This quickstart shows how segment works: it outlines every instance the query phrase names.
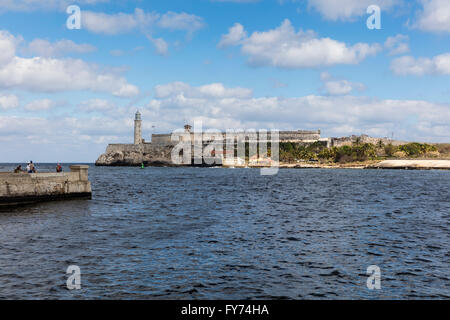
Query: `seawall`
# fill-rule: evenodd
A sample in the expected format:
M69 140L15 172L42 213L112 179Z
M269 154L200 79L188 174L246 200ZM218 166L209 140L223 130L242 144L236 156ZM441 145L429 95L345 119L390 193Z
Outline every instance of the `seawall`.
M15 206L15 205L45 201L72 199L90 199L92 195L91 185L88 179L88 170L89 166L85 165L75 165L70 167L71 172L63 173L35 173L31 174L25 173L0 173L0 206Z

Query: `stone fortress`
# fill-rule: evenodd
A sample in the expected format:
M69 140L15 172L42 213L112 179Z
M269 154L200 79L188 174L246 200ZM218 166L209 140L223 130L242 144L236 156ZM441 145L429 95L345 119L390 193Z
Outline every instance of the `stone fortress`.
M143 164L147 166L168 166L172 165L171 156L172 149L178 144L178 141L172 141L172 134L153 134L150 142L146 142L142 137L142 119L139 111L135 114L134 135L134 144L109 144L105 153L100 156L96 163L97 166L139 166ZM322 139L320 135L320 130L313 131L300 130L296 131L279 131L279 142L312 143L319 141L329 146L330 139ZM190 125L185 125L185 133L193 135L192 128ZM268 135L270 140L270 131ZM225 137L225 133L221 134Z
M142 137L142 121L140 112L138 111L135 116L134 127L134 144L109 144L105 153L100 156L96 162L96 166L139 166L143 163L146 165L159 165L163 166L171 164L171 152L175 144L170 141L170 134L168 134L166 139L160 139L159 143L147 143ZM164 140L165 144L161 141Z
M142 120L140 112L136 111L134 123L134 144L109 144L105 153L100 156L96 162L96 166L140 166L143 164L146 166L172 166L171 153L173 149L180 141L172 141L172 134L152 134L151 142L146 142L142 137ZM279 131L279 142L288 142L308 144L319 142L322 143L328 147L350 145L358 139L363 143L376 143L381 140L386 143L400 144L404 142L390 140L386 138L380 139L376 138L372 138L366 135L340 138L321 138L321 130L312 131L299 130L295 131ZM194 141L193 137L194 133L190 125L186 125L183 133L191 135L191 141ZM223 137L223 141L225 141L225 133L221 133ZM268 132L268 138L270 141L270 132Z

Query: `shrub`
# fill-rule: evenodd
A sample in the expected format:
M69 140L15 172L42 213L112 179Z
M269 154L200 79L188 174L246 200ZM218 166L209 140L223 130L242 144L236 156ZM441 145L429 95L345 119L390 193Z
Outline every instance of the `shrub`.
M394 157L399 158L404 158L408 155L403 151L396 151L393 155Z
M334 161L337 162L345 162L350 161L352 154L352 147L348 146L343 146L336 149L335 157Z
M380 139L377 143L376 147L379 149L383 149L385 146L385 144L384 144L382 139Z
M395 152L396 153L398 149L399 148L393 145L391 144L393 143L390 143L384 147L384 149L386 156L390 157L394 156Z
M324 160L334 160L336 157L336 148L325 148L318 154L318 158Z
M438 150L437 149L436 146L431 145L427 144L413 143L408 143L410 144L401 145L398 150L405 152L407 156L413 157L417 157L425 154L430 152L434 152Z

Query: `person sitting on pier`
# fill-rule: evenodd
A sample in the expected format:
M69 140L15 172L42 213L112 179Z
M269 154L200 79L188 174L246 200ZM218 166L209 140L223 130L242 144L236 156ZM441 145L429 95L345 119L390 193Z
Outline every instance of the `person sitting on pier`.
M16 168L14 171L14 173L21 173L22 171L22 166L20 165L17 167Z
M31 160L30 162L27 166L27 172L30 173L36 173L36 170L35 166Z
M61 173L63 170L62 166L58 163L56 167L56 171L57 173Z

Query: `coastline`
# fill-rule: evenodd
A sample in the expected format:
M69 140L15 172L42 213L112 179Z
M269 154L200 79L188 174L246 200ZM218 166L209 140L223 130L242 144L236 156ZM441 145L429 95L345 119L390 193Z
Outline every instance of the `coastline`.
M394 169L401 170L399 169L408 170L450 170L450 160L422 159L418 160L414 159L404 159L400 160L374 160L361 162L341 163L297 163L293 164L285 163L280 163L279 168L285 168L306 169L310 168L333 169Z
M396 159L392 160L372 160L355 162L339 163L302 162L294 163L280 162L277 167L280 169L361 169L378 169L429 170L450 170L450 159ZM154 162L146 162L144 167L191 167L188 165L174 165L167 161L156 161ZM142 164L117 162L112 164L102 165L96 164L96 166L115 167L140 167ZM264 168L270 168L270 166L262 165L238 165L232 166L224 165L220 165L217 167L230 168L253 168L257 169ZM202 165L205 167L212 167L210 166ZM203 167L201 165L197 167Z

